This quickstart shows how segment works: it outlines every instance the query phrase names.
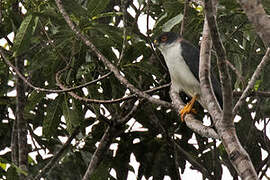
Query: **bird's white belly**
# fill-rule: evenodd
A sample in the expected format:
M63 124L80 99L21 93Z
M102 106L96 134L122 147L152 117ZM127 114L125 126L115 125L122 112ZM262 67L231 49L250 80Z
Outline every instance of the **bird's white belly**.
M200 85L199 81L197 80L193 74L189 69L189 68L182 57L178 53L172 52L167 52L167 56L165 56L165 58L167 65L169 69L171 79L172 83L172 88L176 91L183 91L190 96L200 95L201 94ZM180 47L178 46L177 48L179 53L179 51ZM172 47L172 51L174 51L173 49Z

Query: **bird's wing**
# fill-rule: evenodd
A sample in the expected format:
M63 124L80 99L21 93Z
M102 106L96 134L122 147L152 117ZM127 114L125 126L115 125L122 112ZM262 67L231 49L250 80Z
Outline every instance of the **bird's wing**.
M199 49L194 46L188 42L184 40L182 42L181 40L182 55L183 59L190 69L190 70L197 80L200 82L199 77L199 57L200 53ZM223 107L223 103L221 87L219 82L213 74L211 71L211 81L214 93L221 108Z
M182 51L181 49L182 55L182 56L185 62L188 66L190 70L197 80L199 81L199 49L194 46L188 42L184 40L181 41L181 45Z

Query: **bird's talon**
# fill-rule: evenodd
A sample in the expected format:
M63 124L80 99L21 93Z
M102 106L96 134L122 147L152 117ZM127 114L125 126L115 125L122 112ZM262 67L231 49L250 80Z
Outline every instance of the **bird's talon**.
M191 113L196 114L197 114L197 113L196 109L192 108L194 109L191 109Z

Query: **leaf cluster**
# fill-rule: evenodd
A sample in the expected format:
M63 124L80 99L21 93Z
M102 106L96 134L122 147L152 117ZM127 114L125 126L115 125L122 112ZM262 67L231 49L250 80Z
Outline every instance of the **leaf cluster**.
M126 5L127 11L127 24L123 27L123 14L120 0L63 0L64 7L73 21L83 34L87 36L105 57L115 64L128 81L141 90L145 90L162 85L170 81L162 56L154 52L151 42L161 31L179 31L181 21L185 18L184 32L183 36L198 47L203 25L203 9L201 5L193 1L189 2L187 13L184 14L184 0L150 0L128 1ZM127 179L130 173L135 173L138 179L151 178L158 180L168 176L172 179L179 179L178 168L183 174L190 163L191 169L195 169L202 173L203 178L222 179L222 165L227 166L232 176L236 179L237 175L230 163L223 146L219 142L204 138L193 132L180 122L176 112L141 100L139 107L126 124L117 127L118 132L112 140L112 147L103 155L103 160L92 176L95 179ZM60 93L49 93L36 91L26 86L26 96L24 116L28 124L28 133L32 142L29 148L29 174L33 176L38 174L40 169L46 165L62 146L63 142L78 126L80 131L66 150L60 161L47 175L47 179L82 179L92 157L106 129L130 112L136 101L141 99L136 97L125 102L111 103L88 103L77 99L66 92ZM59 89L56 80L58 72L60 82L66 87L74 87L96 79L109 72L98 56L81 42L67 25L56 6L55 2L51 0L43 1L26 1L19 1L26 10L25 14L15 13L12 1L3 1L1 10L3 17L0 26L0 38L7 39L7 35L12 32L16 33L14 43L7 42L9 59L13 64L14 58L18 58L25 63L25 75L31 84L50 89ZM239 72L240 78L231 70L234 90L243 91L266 50L261 40L256 33L238 4L232 0L222 0L218 9L217 19L221 36L227 52L228 59ZM262 173L265 163L262 151L270 152L269 139L266 134L266 127L269 120L269 111L270 99L257 96L249 96L238 114L241 119L236 125L239 138L248 152L257 171ZM10 147L13 126L15 119L16 106L14 93L16 83L13 75L8 66L0 60L0 151ZM129 96L131 92L112 75L86 87L71 91L79 96L91 99L102 100L112 100ZM0 178L17 178L18 171L11 160L11 152L1 155L0 164ZM257 82L254 91L269 91L270 83L268 83L270 66L267 67ZM153 30L149 29L146 34L140 30L142 16L149 16L155 23ZM169 102L168 88L157 91L153 95ZM168 139L173 139L183 150L179 151ZM270 12L270 4L263 0L265 11ZM127 43L123 49L124 37L124 27L127 31ZM134 166L134 157L139 164L137 170ZM217 70L214 57L212 69ZM206 114L202 110L199 115L201 119ZM123 50L124 55L120 62L119 57ZM184 101L188 98L184 95ZM112 175L113 170L116 175Z

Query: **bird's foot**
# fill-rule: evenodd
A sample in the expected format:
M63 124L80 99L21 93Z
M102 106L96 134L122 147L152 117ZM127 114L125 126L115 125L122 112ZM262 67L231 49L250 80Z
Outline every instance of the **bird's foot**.
M193 107L194 104L196 100L197 96L193 96L195 97L192 97L191 101L187 104L186 105L185 107L181 109L179 113L180 113L181 117L181 121L184 122L184 118L186 114L192 113L197 114L197 112Z
M193 107L192 109L192 105L191 107L189 102L186 106L179 111L181 117L181 121L184 122L184 119L185 115L190 113L197 114L197 112Z

